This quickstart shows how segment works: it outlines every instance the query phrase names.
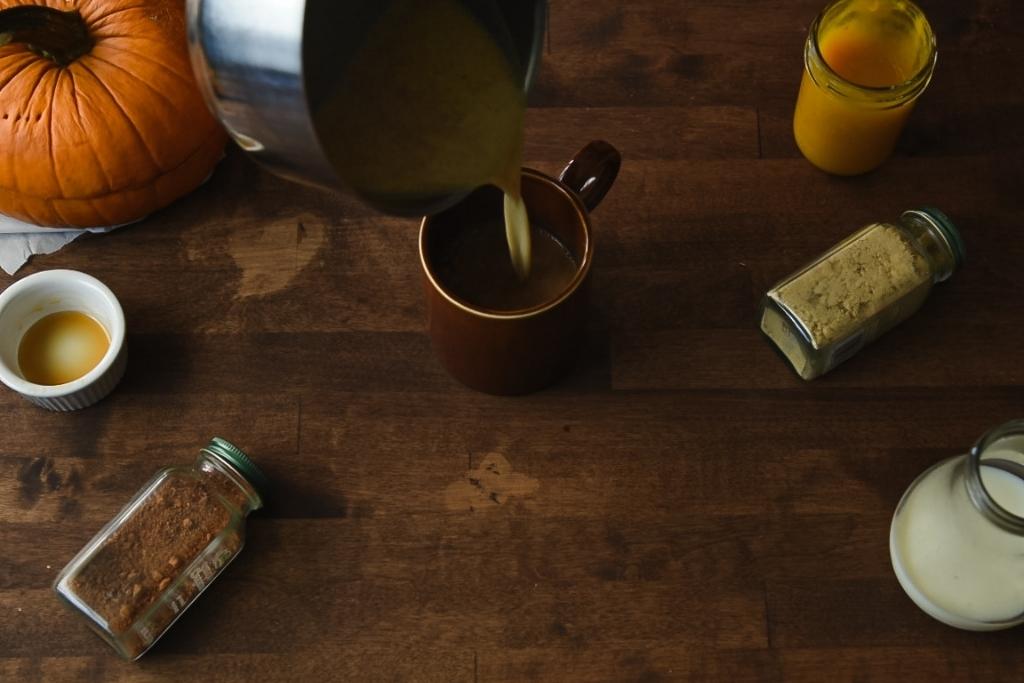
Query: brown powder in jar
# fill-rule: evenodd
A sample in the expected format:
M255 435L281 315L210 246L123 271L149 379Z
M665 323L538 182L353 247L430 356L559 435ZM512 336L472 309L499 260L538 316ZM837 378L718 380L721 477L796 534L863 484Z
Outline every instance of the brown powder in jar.
M912 246L898 229L884 224L878 224L837 252L778 289L780 300L806 325L815 348L822 348L847 336L867 320L930 279L930 272L925 258Z
M172 477L163 481L103 545L73 580L72 587L76 594L108 623L109 629L115 634L124 632L149 610L170 585L231 521L231 513L202 479ZM189 580L183 588L187 600L198 590ZM239 542L236 535L225 540L236 548ZM159 633L168 624L154 624L154 632Z

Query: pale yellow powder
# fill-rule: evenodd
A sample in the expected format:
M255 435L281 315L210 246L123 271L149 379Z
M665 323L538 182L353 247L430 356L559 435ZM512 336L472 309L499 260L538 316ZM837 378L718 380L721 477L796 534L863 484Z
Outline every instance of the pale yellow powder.
M907 240L899 230L890 225L876 224L836 253L807 270L777 290L779 299L806 325L815 348L821 348L847 337L866 321L928 280L930 273L926 260Z

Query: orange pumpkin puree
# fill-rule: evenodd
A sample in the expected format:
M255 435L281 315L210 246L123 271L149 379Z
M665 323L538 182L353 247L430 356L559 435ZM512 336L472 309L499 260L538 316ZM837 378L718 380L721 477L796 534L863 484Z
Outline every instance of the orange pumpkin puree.
M899 0L851 0L833 17L827 9L817 28L818 50L826 66L809 63L804 71L794 117L794 134L800 150L809 161L827 172L843 175L859 174L877 168L891 153L919 92L908 98L899 96L900 86L908 85L927 66L931 56L930 30L923 15L893 17L893 11L908 4Z

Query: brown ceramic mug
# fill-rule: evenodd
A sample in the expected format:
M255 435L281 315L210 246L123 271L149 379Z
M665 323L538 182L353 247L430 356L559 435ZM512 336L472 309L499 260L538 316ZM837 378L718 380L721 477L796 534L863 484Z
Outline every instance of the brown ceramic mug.
M615 180L621 161L618 151L605 141L593 141L580 151L563 170L557 180L526 167L522 172L522 193L532 224L540 224L568 249L576 265L575 275L566 287L541 304L520 310L492 310L472 305L447 289L438 274L436 256L443 251L444 243L465 226L475 224L502 213L502 195L496 188L481 187L451 209L422 219L419 244L427 301L428 328L435 353L449 373L469 387L486 393L507 395L529 393L550 385L568 370L578 354L586 322L593 241L589 212L596 208Z

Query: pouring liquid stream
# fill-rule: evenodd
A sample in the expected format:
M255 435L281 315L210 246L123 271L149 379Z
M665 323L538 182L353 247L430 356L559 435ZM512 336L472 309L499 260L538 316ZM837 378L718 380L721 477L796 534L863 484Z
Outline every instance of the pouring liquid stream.
M512 194L506 191L503 200L503 206L507 240L512 264L520 280L525 280L530 276L532 250L530 226L525 204L519 192Z
M474 3L472 11L456 0L395 0L387 5L339 73L334 89L315 111L322 144L345 182L371 203L401 205L403 201L463 193L489 183L504 191L504 217L510 258L520 279L525 280L530 271L531 243L527 212L520 193L520 181L525 100L520 77L493 31L489 33L478 15L497 16L497 9L484 2Z

